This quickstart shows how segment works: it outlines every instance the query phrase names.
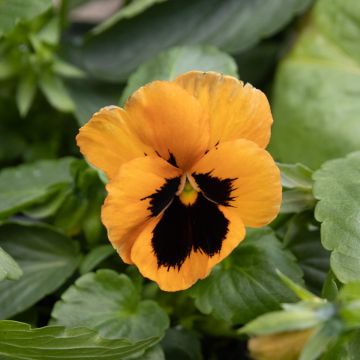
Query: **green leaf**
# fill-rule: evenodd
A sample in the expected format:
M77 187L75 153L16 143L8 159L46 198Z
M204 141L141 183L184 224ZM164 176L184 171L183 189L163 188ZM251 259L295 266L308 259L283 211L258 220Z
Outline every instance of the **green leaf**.
M281 172L281 178L282 186L289 189L294 189L299 188L304 189L311 190L313 185L313 181L312 176L313 172L307 167L299 163L297 164L287 164L277 163L278 166Z
M60 326L49 326L36 329L32 329L28 324L12 321L0 321L0 355L8 356L12 358L28 360L46 360L57 359L80 360L84 359L89 360L115 360L132 359L136 356L141 356L144 350L155 344L159 339L154 337L131 343L125 339L117 339L113 340L100 337L96 331L90 329L82 328L66 329Z
M15 75L17 71L16 67L11 59L7 58L3 58L1 59L0 60L0 80L5 80Z
M315 216L318 221L322 223L321 228L321 240L324 247L331 251L330 265L332 270L336 276L341 282L346 283L352 281L360 280L360 233L358 224L358 220L360 216L360 151L349 155L345 158L326 162L313 176L315 181L314 188L314 195L319 201L315 210Z
M16 100L19 111L21 116L24 117L26 116L30 108L35 96L36 92L36 88L37 86L35 76L30 72L21 77L17 88L16 96Z
M31 164L25 164L10 168L6 168L0 172L0 218L8 216L24 209L32 205L37 204L47 199L49 195L56 193L66 185L71 184L73 180L71 174L71 165L77 160L69 157L64 159L39 161Z
M296 297L280 279L275 271L275 267L297 282L301 282L302 273L291 254L283 249L281 244L270 229L265 228L255 231L248 231L247 239L236 248L230 257L217 266L205 280L199 282L190 290L190 294L195 297L196 306L204 313L212 313L215 317L236 323L244 323L268 311L279 309L282 302L294 301Z
M352 329L359 329L360 325L360 282L355 282L347 284L341 289L339 294L338 299L341 304L339 308L339 314L342 319L348 328Z
M282 185L284 189L281 207L281 213L299 213L313 208L315 204L315 200L312 193L312 187L313 183L312 176L312 171L307 167L301 164L279 164L278 165L281 171L281 175Z
M97 26L91 31L93 34L97 34L110 28L118 22L123 19L131 18L139 14L148 8L152 6L157 3L163 2L168 0L133 0L127 5L120 8L121 9L108 19Z
M294 216L289 222L287 230L284 237L284 246L293 253L304 273L304 278L306 286L313 292L320 296L322 287L330 267L330 253L324 249L321 243L319 225L313 218L313 214L310 212L306 212Z
M357 360L360 340L360 331L355 331L348 333L342 335L335 345L330 347L330 348L322 358L321 356L321 360Z
M55 59L54 62L52 69L56 74L64 77L75 78L84 78L85 74L82 70L75 66L60 59Z
M302 300L305 301L313 301L318 302L322 300L307 290L303 287L299 285L283 274L278 270L277 269L277 273L280 278L284 283L287 286Z
M96 35L90 36L84 47L84 60L86 68L96 77L104 80L113 81L123 80L141 64L163 50L177 45L194 44L210 44L228 52L235 53L252 46L262 38L270 36L282 28L296 14L302 11L310 4L310 0L301 1L293 0L284 1L280 0L273 0L264 6L263 2L253 1L225 0L195 0L191 1L173 0L156 4L134 17L121 20L106 30Z
M104 106L113 105L118 103L123 88L117 84L111 84L91 81L90 79L82 80L68 79L65 83L67 89L75 105L75 115L80 126L84 125L92 116L96 112Z
M80 266L80 273L83 275L91 271L104 260L111 255L115 253L115 252L114 248L110 245L100 245L89 252L83 259Z
M271 146L271 151L279 161L291 163L300 162L316 169L325 161L334 158L343 156L348 153L360 149L359 135L360 127L359 117L360 109L360 103L357 98L360 91L360 51L359 47L360 25L360 8L358 0L318 0L315 6L307 24L293 49L281 64L277 73L274 91L273 104L274 123Z
M5 33L11 31L16 25L20 21L30 20L40 15L49 9L52 5L52 0L33 0L29 1L19 0L0 0L0 36Z
M147 350L141 357L136 359L137 360L165 360L165 356L161 346L157 345Z
M163 348L165 353L166 359L177 360L202 360L202 356L201 345L199 340L196 335L188 331L181 329L172 328L167 330L164 338L162 339L161 344Z
M283 193L281 207L280 212L284 214L293 213L300 213L310 209L314 208L315 204L315 200L311 190L295 189L285 190Z
M340 334L342 329L341 324L338 320L331 320L324 323L322 327L312 335L305 345L301 353L299 360L315 360L328 349L331 343L335 342Z
M235 61L228 55L211 46L185 46L181 47L176 47L161 53L143 64L129 77L128 84L122 95L120 103L123 104L132 93L140 87L154 80L174 80L178 75L192 70L211 71L215 71L237 77L237 69Z
M49 72L44 72L41 76L39 80L39 85L44 95L51 105L58 110L65 112L70 112L74 111L74 104L62 80L54 74Z
M120 275L111 270L99 270L95 273L88 273L80 278L62 295L62 299L56 303L52 313L52 317L57 324L64 325L68 327L81 326L90 327L99 331L100 334L108 338L116 338L125 337L132 340L137 340L152 336L161 337L165 330L169 325L169 320L165 312L154 302L150 300L140 300L140 294L127 276L123 274Z
M0 282L4 280L5 279L14 280L18 280L23 274L22 270L12 257L7 253L0 247Z
M314 327L320 323L322 319L318 317L316 313L310 309L303 308L295 311L281 311L271 312L261 316L250 322L240 329L239 333L253 336L266 335L283 332L302 330Z
M79 255L78 248L74 242L63 235L49 228L40 226L24 226L17 224L6 224L0 227L0 246L14 258L23 271L23 276L17 281L4 281L0 283L0 319L8 318L28 308L46 295L51 293L64 283L67 278L73 273L79 262Z
M332 271L330 270L327 275L323 284L322 291L322 297L328 300L329 301L333 301L338 298L339 290L338 282L334 275Z
M42 219L47 218L53 215L57 212L68 196L72 191L71 187L63 186L60 190L46 198L46 200L40 204L36 204L22 211L26 216L36 219Z

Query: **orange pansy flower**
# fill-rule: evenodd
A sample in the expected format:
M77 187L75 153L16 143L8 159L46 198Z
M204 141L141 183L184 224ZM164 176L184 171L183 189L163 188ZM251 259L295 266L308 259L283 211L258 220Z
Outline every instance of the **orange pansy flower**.
M157 282L161 289L168 291L184 290L208 275L212 268L230 253L245 236L245 226L261 227L273 220L279 212L281 197L280 173L272 158L265 148L269 142L272 119L270 108L266 96L260 91L231 77L212 72L205 73L193 71L180 76L174 81L155 81L137 90L129 99L123 109L113 106L101 109L78 133L77 142L82 152L90 163L104 171L109 180L107 187L108 194L102 209L102 220L107 229L110 241L125 263L136 265L144 276Z

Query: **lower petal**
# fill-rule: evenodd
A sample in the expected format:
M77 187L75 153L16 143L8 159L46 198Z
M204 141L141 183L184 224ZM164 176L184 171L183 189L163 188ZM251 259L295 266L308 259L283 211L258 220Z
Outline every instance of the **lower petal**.
M245 236L245 228L237 213L228 208L218 206L199 195L197 200L192 206L184 205L178 198L174 198L173 202L164 212L161 217L154 220L146 226L132 247L131 259L143 275L158 283L162 290L171 291L183 290L190 287L198 280L206 277L213 267L231 253L231 252Z
M102 220L107 229L110 242L119 253L124 262L128 263L132 263L130 256L131 248L134 242L146 225L150 218L158 215L172 198L177 190L176 181L170 179L178 179L181 174L180 170L172 166L160 158L144 157L135 159L122 165L118 174L107 186L108 195L102 209ZM168 184L172 185L164 190L165 192L161 190Z
M186 289L193 285L196 281L205 277L208 275L208 268L207 266L208 258L204 253L192 251L182 264L180 268L174 267L158 266L158 260L154 252L152 245L153 232L160 219L153 219L144 229L134 244L131 251L131 260L139 269L142 275L156 282L163 291L177 291Z
M222 244L221 251L208 259L208 267L209 271L217 264L229 255L239 244L245 237L246 232L245 227L238 213L234 209L224 206L220 206L219 208L229 222L227 234Z

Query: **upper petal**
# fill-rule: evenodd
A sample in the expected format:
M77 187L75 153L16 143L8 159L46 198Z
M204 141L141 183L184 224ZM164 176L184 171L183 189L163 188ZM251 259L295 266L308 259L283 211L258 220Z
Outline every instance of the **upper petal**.
M172 82L160 81L155 81L137 90L129 99L125 105L125 109L130 117L130 121L129 125L133 131L143 143L153 148L161 157L174 163L181 168L186 170L194 164L205 152L208 146L209 134L209 127L207 114L203 110L200 104L197 100L178 85Z
M96 167L104 171L109 179L114 178L120 167L123 163L137 157L144 156L144 153L148 153L152 150L144 144L140 142L138 138L132 133L127 124L129 118L125 111L119 107L111 106L102 109L94 115L88 123L81 128L76 138L80 150L87 160Z
M117 176L107 184L108 195L102 209L102 220L107 229L110 241L117 250L122 258L127 263L132 263L130 256L130 251L135 240L141 232L146 224L152 217L156 217L168 204L177 190L176 180L181 174L180 170L167 163L166 161L160 158L149 156L135 159L124 164L121 168Z
M247 140L243 139L222 143L210 150L192 169L194 179L206 197L215 202L224 206L230 206L241 218L245 226L256 227L264 226L272 221L277 215L280 209L282 193L280 177L280 172L274 161L269 153L254 143Z
M270 107L267 99L264 93L249 84L244 85L242 82L233 77L213 72L205 72L192 71L179 76L175 82L181 86L190 94L197 98L204 109L209 114L210 130L210 148L220 142L242 138L250 140L258 144L260 147L265 148L269 142L272 122L273 122Z

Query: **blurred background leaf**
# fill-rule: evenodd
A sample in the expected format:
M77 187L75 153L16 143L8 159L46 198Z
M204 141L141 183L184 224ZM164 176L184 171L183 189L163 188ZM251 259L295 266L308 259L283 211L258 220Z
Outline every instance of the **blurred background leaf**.
M86 68L97 78L112 81L125 80L127 76L141 64L162 50L176 45L193 44L211 44L229 52L235 53L250 47L263 38L272 35L290 21L293 16L303 11L312 2L308 0L300 2L293 0L273 0L264 7L262 1L251 1L226 0L220 2L216 0L196 0L189 2L178 0L172 0L156 4L136 16L118 22L108 29L98 34L90 36L84 44L83 60Z
M315 169L328 159L340 157L352 151L360 149L359 137L360 129L359 115L360 111L360 103L356 101L360 93L360 69L359 65L360 55L359 39L360 35L360 3L356 0L318 0L309 18L303 28L302 33L291 52L281 63L277 72L273 97L274 126L271 144L271 150L280 161L289 163L300 162Z
M157 337L152 337L147 339L132 343L125 339L119 339L111 340L100 337L96 331L84 328L66 329L60 326L55 326L43 327L39 329L32 329L28 324L12 321L0 321L0 355L4 355L13 358L35 360L47 360L57 358L72 360L84 359L95 360L134 359L135 356L141 356L145 350L158 341Z
M3 319L9 318L18 313L28 308L46 295L51 293L64 283L67 278L74 272L79 262L79 250L75 243L68 238L56 231L48 227L23 225L17 224L5 224L0 227L0 246L14 258L21 268L23 272L23 276L17 281L4 281L0 283L0 318Z

